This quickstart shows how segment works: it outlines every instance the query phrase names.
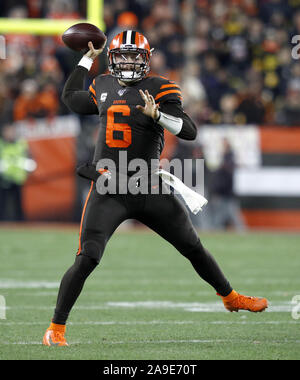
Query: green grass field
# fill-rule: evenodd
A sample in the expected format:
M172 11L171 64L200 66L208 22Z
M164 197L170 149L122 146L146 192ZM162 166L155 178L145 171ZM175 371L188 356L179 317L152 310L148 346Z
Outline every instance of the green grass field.
M42 338L53 314L59 282L64 272L73 262L78 240L78 231L62 228L56 229L1 229L0 295L4 296L6 301L6 319L0 319L0 359L55 359L144 360L263 359L300 359L300 319L292 319L292 297L300 294L299 255L300 237L295 234L271 233L252 233L240 235L231 233L201 234L204 245L212 252L235 289L246 295L266 296L271 304L265 313L252 314L248 312L230 313L225 310L221 301L213 289L197 276L189 262L167 243L150 231L126 232L117 232L110 241L100 265L90 276L70 316L67 332L69 347L45 347L41 345Z

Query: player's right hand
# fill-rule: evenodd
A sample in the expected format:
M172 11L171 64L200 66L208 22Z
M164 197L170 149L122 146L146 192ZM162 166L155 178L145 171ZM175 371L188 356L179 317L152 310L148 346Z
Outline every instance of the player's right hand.
M104 49L106 42L104 44L102 48L100 49L95 49L92 42L90 40L88 43L89 50L90 49L85 55L87 57L94 60L97 56L101 54Z

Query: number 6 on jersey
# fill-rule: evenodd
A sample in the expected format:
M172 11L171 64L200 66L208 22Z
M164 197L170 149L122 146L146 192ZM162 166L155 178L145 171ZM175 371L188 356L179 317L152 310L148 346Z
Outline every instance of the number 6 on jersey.
M107 115L106 139L106 143L109 147L116 148L126 148L131 145L132 139L132 132L131 128L128 124L124 123L115 123L114 118L114 113L120 113L124 116L130 116L130 109L128 105L113 105L107 109ZM114 139L114 131L123 131L123 139Z

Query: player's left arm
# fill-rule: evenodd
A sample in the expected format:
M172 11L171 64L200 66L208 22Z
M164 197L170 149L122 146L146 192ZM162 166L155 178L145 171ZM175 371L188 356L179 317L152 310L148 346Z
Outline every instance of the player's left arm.
M157 122L159 124L167 129L178 137L185 140L195 140L197 135L197 128L193 121L184 111L182 107L181 103L175 100L170 100L161 104L159 108L160 116ZM169 129L171 124L170 120L170 116L172 117L173 129ZM161 119L165 119L164 121Z
M178 137L187 140L194 140L197 135L197 128L194 123L189 116L185 113L183 109L180 101L176 99L167 99L160 104L155 102L154 97L146 90L144 93L141 89L140 92L141 96L145 102L145 107L139 105L136 107L146 115L153 118L154 121Z

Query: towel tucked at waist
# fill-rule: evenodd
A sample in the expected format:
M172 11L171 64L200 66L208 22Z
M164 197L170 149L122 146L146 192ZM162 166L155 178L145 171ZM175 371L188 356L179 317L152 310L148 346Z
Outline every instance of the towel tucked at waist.
M201 210L202 212L202 207L208 203L208 200L188 187L178 178L170 173L160 168L156 173L160 176L163 181L168 185L172 187L180 194L191 211L196 214Z

